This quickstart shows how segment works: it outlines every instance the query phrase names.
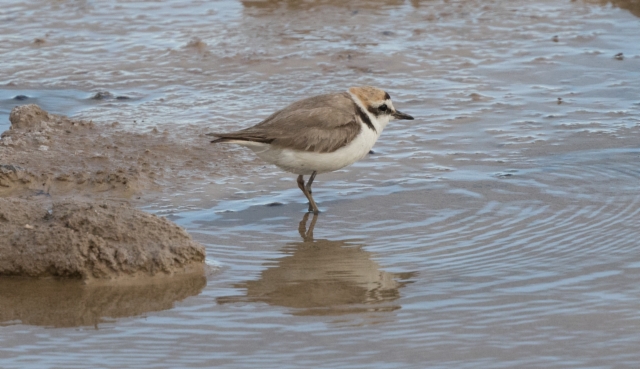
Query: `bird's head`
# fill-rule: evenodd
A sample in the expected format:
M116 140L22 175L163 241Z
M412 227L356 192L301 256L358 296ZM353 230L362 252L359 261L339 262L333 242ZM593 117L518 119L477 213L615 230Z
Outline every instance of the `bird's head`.
M390 95L385 91L375 87L369 86L365 86L361 87L350 87L349 92L359 100L363 107L364 107L373 115L377 118L382 118L388 116L389 120L400 119L413 120L413 117L399 111L394 108Z

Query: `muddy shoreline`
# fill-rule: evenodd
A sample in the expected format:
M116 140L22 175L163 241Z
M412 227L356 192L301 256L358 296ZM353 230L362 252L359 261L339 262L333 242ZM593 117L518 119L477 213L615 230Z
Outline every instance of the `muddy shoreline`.
M215 158L220 155L200 132L192 132L189 138L176 139L176 134L155 129L147 133L134 133L121 129L118 123L102 125L51 114L32 104L15 107L10 114L11 128L2 134L0 140L0 225L0 276L72 278L87 281L131 279L204 272L205 247L193 240L186 231L165 218L146 213L135 208L146 200L166 191L176 191L178 187L192 183L184 173L200 178L215 176L219 167Z

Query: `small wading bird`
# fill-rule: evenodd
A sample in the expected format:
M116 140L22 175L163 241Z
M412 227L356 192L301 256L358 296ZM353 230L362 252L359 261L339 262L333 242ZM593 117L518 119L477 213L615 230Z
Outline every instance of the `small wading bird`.
M234 132L226 133L208 133L217 138L211 143L234 143L250 148L262 159L286 171L298 174L297 182L300 189L309 201L309 211L318 214L319 210L312 196L311 186L317 174L334 171L350 165L367 155L390 120L397 119L413 120L412 116L403 113L395 109L388 93L374 86L351 87L348 92L320 95L298 101L276 112L255 126ZM305 185L303 175L311 175Z

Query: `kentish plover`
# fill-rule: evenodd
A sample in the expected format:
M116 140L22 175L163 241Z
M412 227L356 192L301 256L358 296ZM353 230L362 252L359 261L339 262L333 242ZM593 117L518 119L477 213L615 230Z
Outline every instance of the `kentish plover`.
M309 201L309 211L318 214L319 210L312 196L311 186L317 174L338 170L355 162L367 155L390 120L397 119L413 120L413 117L395 109L388 93L374 86L351 87L347 92L321 95L300 100L273 114L255 126L234 132L207 134L218 138L213 143L223 142L240 144L251 149L262 159L286 171L298 174L297 184ZM305 185L303 175L311 175Z

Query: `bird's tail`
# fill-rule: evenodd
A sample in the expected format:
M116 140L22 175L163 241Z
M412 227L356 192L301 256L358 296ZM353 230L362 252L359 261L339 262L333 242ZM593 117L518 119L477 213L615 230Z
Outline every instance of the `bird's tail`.
M261 135L252 134L244 131L237 131L239 132L223 133L206 133L207 137L208 136L218 137L210 142L212 143L225 142L237 142L246 141L264 143L270 143L275 139L265 137Z
M225 138L223 134L213 133L207 133L206 136L212 136L216 138L210 141L211 143L215 143L224 142L230 140L227 138Z

